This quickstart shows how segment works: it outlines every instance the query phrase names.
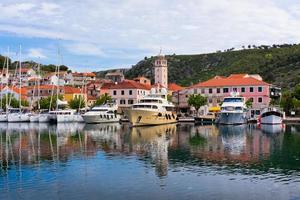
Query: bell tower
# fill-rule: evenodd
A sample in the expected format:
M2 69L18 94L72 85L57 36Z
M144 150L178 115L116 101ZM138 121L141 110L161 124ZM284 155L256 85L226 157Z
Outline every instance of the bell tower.
M160 55L156 58L154 65L155 75L155 84L159 84L166 88L168 88L168 68L167 61L165 57L166 56Z

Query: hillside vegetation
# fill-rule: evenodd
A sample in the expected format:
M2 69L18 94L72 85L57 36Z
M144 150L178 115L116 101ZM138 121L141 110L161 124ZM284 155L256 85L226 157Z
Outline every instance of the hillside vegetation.
M285 88L289 88L293 87L300 82L300 45L286 45L261 46L257 47L249 45L248 49L237 50L229 49L224 52L220 52L206 54L192 55L167 55L166 57L168 61L169 69L169 82L174 82L184 86L188 86L194 83L207 80L217 75L229 76L232 73L241 73L260 74L263 78L266 81ZM145 56L145 59L139 62L126 72L125 76L128 78L132 78L143 75L149 78L153 79L153 65L155 57L147 58Z

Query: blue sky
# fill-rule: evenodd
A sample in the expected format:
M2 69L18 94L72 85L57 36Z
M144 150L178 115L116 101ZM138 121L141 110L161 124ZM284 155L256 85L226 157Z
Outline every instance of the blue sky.
M59 44L63 57L63 64L70 66L75 71L93 71L110 68L129 67L145 57L156 55L162 47L164 54L193 54L216 51L233 47L239 48L243 45L253 44L258 45L265 44L300 43L300 2L295 0L175 0L171 1L167 0L87 0L83 1L65 0L0 0L0 53L5 54L8 45L15 53L21 43L23 59L39 61L43 63L57 63L57 48Z

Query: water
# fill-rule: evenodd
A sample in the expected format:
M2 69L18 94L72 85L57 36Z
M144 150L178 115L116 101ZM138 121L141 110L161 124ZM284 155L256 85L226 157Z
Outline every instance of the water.
M300 126L296 125L276 126L211 126L197 126L186 124L136 128L130 129L127 125L111 124L96 125L70 124L49 125L45 124L0 124L0 168L0 199L147 199L256 199L300 199Z

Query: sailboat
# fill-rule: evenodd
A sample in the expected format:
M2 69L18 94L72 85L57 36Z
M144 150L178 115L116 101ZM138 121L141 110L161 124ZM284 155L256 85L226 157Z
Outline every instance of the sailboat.
M1 90L2 90L1 93L1 106L0 104L1 108L0 117L0 122L7 122L7 114L8 93L6 93L6 100L5 105L6 103L5 113L3 108L3 106L2 108L3 104L3 94L2 92L4 87L3 86L3 77L5 66L6 64L6 75L7 81L6 86L8 86L8 75L9 59L9 47L8 49L8 54L4 61L2 73Z
M7 116L8 122L29 122L30 120L30 114L27 110L23 109L22 108L21 102L22 98L22 94L21 91L22 87L21 70L22 66L21 57L21 47L20 45L19 62L19 108L10 109L10 111Z
M34 85L33 94L34 96L35 92L35 87L37 84L38 95L38 99L37 97L38 101L37 100L38 107L38 113L32 113L30 116L30 122L39 122L40 112L40 101L39 97L40 93L40 89L39 84L40 86L40 81L38 77L35 82L36 84ZM38 64L38 73L40 73L40 64ZM32 105L31 106L32 108Z

